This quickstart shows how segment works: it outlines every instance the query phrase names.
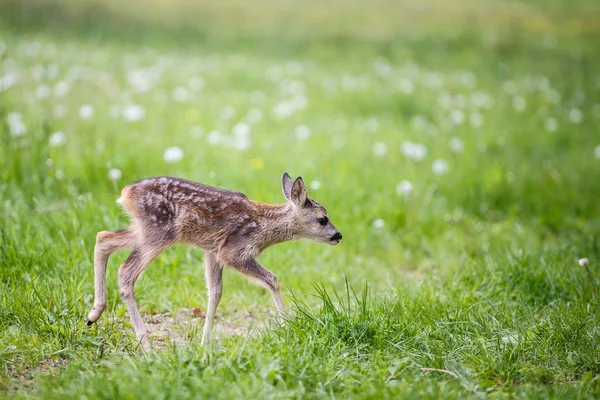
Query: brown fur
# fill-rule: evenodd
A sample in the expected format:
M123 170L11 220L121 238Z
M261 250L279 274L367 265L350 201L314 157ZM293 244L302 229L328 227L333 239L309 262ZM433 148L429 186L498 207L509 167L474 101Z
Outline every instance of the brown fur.
M342 236L328 218L324 207L307 196L307 191L301 177L293 181L287 173L283 175L282 186L287 203L275 205L252 201L242 193L213 187L178 178L168 177L149 178L132 183L124 188L118 201L131 217L132 223L129 229L98 233L94 255L95 273L95 303L88 317L88 326L99 319L106 306L106 264L111 253L121 249L133 249L132 253L119 269L119 279L120 293L126 304L136 336L145 348L149 346L148 337L135 300L134 287L136 280L149 263L164 250L176 243L186 243L201 247L205 252L205 273L209 295L206 321L202 342L208 343L212 324L222 291L222 265L228 265L261 284L271 292L279 312L285 311L275 274L260 265L255 259L265 248L281 242L303 238L307 238L331 244L338 244Z

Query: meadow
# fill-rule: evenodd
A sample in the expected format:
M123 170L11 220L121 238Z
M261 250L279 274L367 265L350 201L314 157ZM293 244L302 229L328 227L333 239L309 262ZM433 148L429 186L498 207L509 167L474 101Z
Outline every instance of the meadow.
M231 0L222 2L90 0L86 2L5 0L0 7L0 398L174 399L201 398L401 398L413 399L518 398L591 398L600 396L600 310L596 292L600 283L600 37L600 6L594 1L418 1L246 2ZM281 174L304 177L311 197L322 203L345 238L337 247L303 241L281 244L265 251L258 260L278 276L289 313L284 322L278 324L270 294L227 268L215 328L216 338L207 349L199 346L206 300L201 250L180 245L167 251L151 264L135 285L137 299L155 348L147 354L137 345L117 286L116 271L128 252L114 253L108 267L108 308L96 325L86 329L86 317L93 303L93 250L97 231L125 228L129 219L115 202L123 185L148 176L171 175L242 192L254 200L282 203Z

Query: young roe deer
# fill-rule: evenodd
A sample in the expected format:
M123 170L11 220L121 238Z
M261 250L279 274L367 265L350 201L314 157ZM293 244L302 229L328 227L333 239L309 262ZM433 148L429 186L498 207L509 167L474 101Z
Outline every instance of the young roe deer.
M125 302L137 340L147 349L150 345L146 329L139 312L134 295L134 285L141 272L165 249L177 243L185 243L198 246L205 251L205 276L208 293L208 303L201 345L209 344L211 327L222 292L222 265L228 265L256 281L270 291L280 315L285 311L277 276L254 260L262 250L277 243L304 238L335 245L341 241L342 235L331 222L324 207L307 196L307 189L301 177L293 180L284 172L281 184L287 203L275 205L252 201L243 194L173 177L158 177L141 180L126 186L117 202L121 204L131 217L132 223L128 229L98 232L94 251L95 295L94 305L88 316L88 326L97 321L106 307L106 271L108 258L115 251L125 249L134 250L117 271L120 294Z

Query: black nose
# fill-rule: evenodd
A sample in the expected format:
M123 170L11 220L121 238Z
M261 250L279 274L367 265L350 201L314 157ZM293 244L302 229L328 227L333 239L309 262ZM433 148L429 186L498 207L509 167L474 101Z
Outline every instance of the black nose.
M340 241L342 238L342 234L339 232L338 232L332 236L331 239L333 241Z

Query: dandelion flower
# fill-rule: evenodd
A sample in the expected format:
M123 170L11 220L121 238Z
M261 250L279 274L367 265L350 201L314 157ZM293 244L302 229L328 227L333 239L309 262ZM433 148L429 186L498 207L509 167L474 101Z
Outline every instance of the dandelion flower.
M222 133L216 130L213 130L208 133L208 138L207 138L209 145L213 146L218 145L222 143L224 139Z
M512 105L514 110L518 112L520 112L524 111L527 105L526 99L523 97L519 95L518 95L513 98Z
M452 109L450 113L450 117L452 121L455 125L459 125L463 123L465 119L465 116L463 111L459 109Z
M146 110L142 105L129 105L123 108L122 113L123 118L129 122L133 122L141 120L146 116Z
M319 181L313 180L310 184L311 191L312 190L316 191L320 189L321 185Z
M44 84L39 86L38 86L36 90L36 94L38 98L43 99L49 97L51 93L51 89L48 85Z
M545 121L545 127L546 131L550 132L554 132L557 131L558 127L558 123L556 119L551 117Z
M449 169L449 167L446 161L442 159L438 159L433 162L432 167L433 172L437 175L441 175L447 173Z
M179 86L174 89L172 93L172 97L175 101L180 102L185 102L189 100L190 94L188 89L184 87Z
M375 142L373 146L373 153L378 157L383 157L387 152L387 147L386 143L382 142Z
M583 115L581 111L577 108L572 108L569 112L568 117L570 121L571 122L575 124L579 124L582 120L583 119Z
M373 221L373 227L376 229L382 229L384 227L385 223L383 219L377 219Z
M412 193L413 189L413 185L410 181L406 180L403 180L396 186L396 190L397 194L401 195L408 196Z
M594 157L599 160L600 160L600 145L599 145L595 147L594 152Z
M89 104L83 104L79 109L79 117L82 119L89 119L93 116L95 111L94 106L93 106Z
M299 125L296 129L296 135L299 140L305 140L310 136L311 132L310 128L306 125Z
M589 261L588 258L582 258L578 260L579 265L581 266L585 266L587 265Z
M111 168L108 173L108 178L112 181L117 181L121 179L122 175L122 173L120 169L115 168Z
M484 119L483 115L478 112L474 112L470 114L470 116L469 120L472 127L477 128L481 127L483 125Z
M163 155L163 159L168 163L174 163L178 162L182 159L184 154L182 149L181 148L177 146L173 146L166 149Z
M418 161L422 160L426 157L427 153L427 149L425 145L417 143L414 143L410 141L405 141L401 146L401 152L408 158Z
M464 149L464 144L462 139L458 137L453 137L450 139L449 146L452 152L458 153L462 152Z
M53 147L58 147L64 145L66 142L66 135L62 132L58 131L51 134L49 138L49 145Z
M26 132L26 128L23 122L22 118L22 114L18 112L12 112L7 115L7 120L9 127L10 132L12 136L17 137L24 135Z
M413 82L410 79L406 78L402 78L399 82L397 86L398 90L406 94L410 94L414 92L415 86Z
M55 118L60 119L64 117L67 113L67 107L64 105L60 104L56 104L53 108L53 115Z
M260 170L264 167L265 163L263 159L261 158L255 158L251 160L251 168L254 170Z
M261 109L257 108L251 108L247 113L246 118L247 122L251 124L255 124L261 121L263 117L263 112Z
M193 77L191 77L188 81L188 86L189 86L191 90L196 92L200 91L204 88L205 84L205 80L201 77L197 76Z
M69 92L70 88L69 83L65 81L60 81L54 85L53 91L55 96L60 97L64 96L65 95Z
M203 131L204 131L202 127L198 125L194 125L190 130L190 136L194 139L198 139L202 137Z

